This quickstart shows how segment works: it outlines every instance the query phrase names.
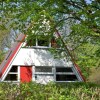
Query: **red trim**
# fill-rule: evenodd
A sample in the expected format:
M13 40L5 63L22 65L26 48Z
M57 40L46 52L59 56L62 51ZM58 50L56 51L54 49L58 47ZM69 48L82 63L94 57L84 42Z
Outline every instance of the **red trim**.
M22 43L22 42L19 42L17 45L16 50L15 48L15 52L14 50L8 59L5 65L0 74L0 78L1 77L10 63L17 52ZM22 40L23 41L25 39L25 35Z
M74 64L79 73L84 81L86 81L84 76L83 76L79 66L74 62Z
M83 80L84 82L85 80L84 76L83 76L81 71L79 67L75 62L70 52L64 42L61 36L58 31L57 29L56 32L57 35L61 40L64 46L68 53L71 58L72 61L75 66L75 67L81 76Z

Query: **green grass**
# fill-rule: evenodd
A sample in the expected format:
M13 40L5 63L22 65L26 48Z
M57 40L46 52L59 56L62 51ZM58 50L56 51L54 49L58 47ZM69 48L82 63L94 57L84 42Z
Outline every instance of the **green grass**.
M2 83L0 83L0 100L99 100L100 96L100 85L95 84L91 83L48 83L47 85L39 84L32 82L30 83L26 83L18 85L14 84Z

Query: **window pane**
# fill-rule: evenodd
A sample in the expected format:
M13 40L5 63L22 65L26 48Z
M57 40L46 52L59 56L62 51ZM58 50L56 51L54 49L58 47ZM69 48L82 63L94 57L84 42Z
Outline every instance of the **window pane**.
M77 75L56 75L56 81L74 81L78 80L76 76Z
M38 75L35 77L35 81L38 83L46 84L47 83L54 80L54 79L53 75Z
M27 40L27 42L26 46L36 46L36 38L31 39Z
M52 72L52 68L48 67L36 67L35 70L37 72Z
M49 46L49 44L47 40L38 40L38 46Z
M66 67L67 68L62 67L64 68L58 67L56 68L56 72L73 72L72 69L73 68L68 68Z
M5 81L17 81L17 74L8 74L6 78L5 77Z
M12 72L18 72L18 66L12 66L11 70L9 71Z
M38 46L49 46L49 37L47 36L39 36L38 41Z

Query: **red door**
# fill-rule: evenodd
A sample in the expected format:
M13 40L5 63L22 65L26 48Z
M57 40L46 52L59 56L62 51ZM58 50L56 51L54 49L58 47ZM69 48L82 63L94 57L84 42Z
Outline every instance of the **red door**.
M28 82L32 81L32 66L20 66L20 78L21 82Z

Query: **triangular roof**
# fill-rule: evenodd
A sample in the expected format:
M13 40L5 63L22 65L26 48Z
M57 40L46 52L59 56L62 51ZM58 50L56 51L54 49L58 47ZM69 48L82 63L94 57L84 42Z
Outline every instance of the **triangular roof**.
M24 34L20 34L17 39L15 43L14 43L9 51L6 56L2 63L1 62L0 69L0 78L2 76L6 69L10 64L18 51L21 47L22 43L25 38L25 35Z
M18 52L21 48L22 46L23 40L25 39L25 35L24 34L20 34L17 39L13 46L11 48L3 61L0 66L0 78L1 78L3 74L4 74L6 70L9 66ZM57 36L62 39L60 40L62 41L65 47L65 48L67 51L69 55L70 57L71 55L71 60L73 64L79 75L80 77L81 75L82 80L85 81L85 78L84 78L80 69L76 63L74 61L71 54L70 53L64 42L62 38L61 38L61 36L57 30L56 32Z

